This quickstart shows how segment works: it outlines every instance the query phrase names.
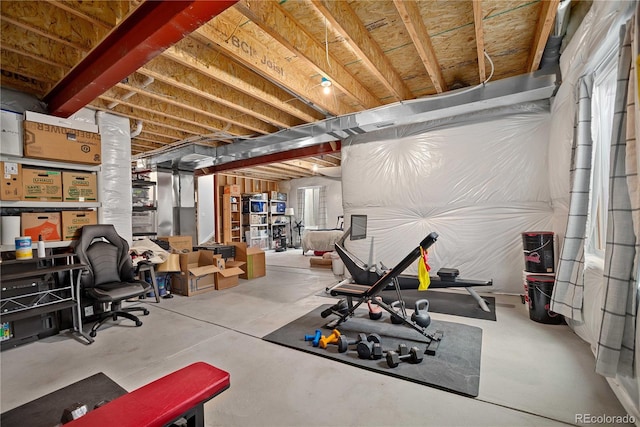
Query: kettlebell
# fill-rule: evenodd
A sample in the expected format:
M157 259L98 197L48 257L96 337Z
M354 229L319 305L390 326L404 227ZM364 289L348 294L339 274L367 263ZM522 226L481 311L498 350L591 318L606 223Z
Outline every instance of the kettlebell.
M412 321L424 328L426 328L430 325L431 321L430 316L428 312L429 305L429 301L425 299L416 300L414 312L411 317Z
M391 308L397 313L401 311L400 304L404 305L404 301L398 300L396 301L395 301L391 304ZM399 315L395 314L391 316L391 322L394 324L401 324L403 323L403 319Z
M382 312L382 308L378 305L374 303L372 303L370 299L367 302L369 310L369 316L371 320L378 320L382 317L383 313ZM381 300L381 298L379 297L375 297L376 302Z

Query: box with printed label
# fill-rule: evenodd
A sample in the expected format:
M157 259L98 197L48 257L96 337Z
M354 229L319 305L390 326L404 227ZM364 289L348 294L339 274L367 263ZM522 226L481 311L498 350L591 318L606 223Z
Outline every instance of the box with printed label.
M2 179L0 180L0 184L2 188L0 192L0 200L22 200L22 194L23 190L22 181L22 167L20 163L12 162L0 162L0 168L2 171Z
M79 238L81 228L85 225L97 224L97 215L96 211L90 210L85 211L62 211L62 240L68 241L69 240L75 240Z
M100 134L66 127L55 126L50 124L24 120L24 156L31 158L97 165L101 164L101 139Z
M63 200L71 202L97 202L97 181L95 173L87 173L72 171L62 171L63 193Z
M61 241L61 217L60 212L51 212L49 213L21 213L21 230L22 236L30 236L34 245L39 239L40 235L44 241Z
M231 184L233 185L228 185L224 186L224 194L226 194L238 196L240 195L240 186L237 184Z
M62 201L62 179L60 171L22 168L22 181L23 185L22 194L22 200L29 201Z

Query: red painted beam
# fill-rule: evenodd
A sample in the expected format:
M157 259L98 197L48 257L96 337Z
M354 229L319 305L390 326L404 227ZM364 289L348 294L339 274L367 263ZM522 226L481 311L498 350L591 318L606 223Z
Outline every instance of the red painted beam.
M252 158L234 161L210 167L204 168L202 170L196 171L196 175L207 175L226 171L267 164L274 163L306 157L310 157L335 152L339 152L341 148L340 140L332 143L324 143L310 146L266 155Z
M76 112L152 59L166 49L223 11L237 2L237 0L221 0L161 1L147 0L138 7L57 84L44 98L50 114L61 117L67 117Z

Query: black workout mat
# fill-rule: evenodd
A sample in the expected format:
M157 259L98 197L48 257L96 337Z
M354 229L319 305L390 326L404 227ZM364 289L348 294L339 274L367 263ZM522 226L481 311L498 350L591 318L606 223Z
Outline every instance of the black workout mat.
M325 349L313 347L311 341L304 341L304 335L313 335L316 329L320 329L323 335L329 335L332 331L324 326L336 316L323 319L320 313L331 305L323 305L303 316L265 336L264 340L383 374L392 376L425 385L468 396L474 397L478 396L482 339L482 329L476 327L449 322L433 320L428 329L429 333L438 330L444 331L444 336L434 356L423 354L424 359L419 365L402 361L397 368L389 368L385 358L377 360L364 360L359 358L354 348L345 353L339 353L336 345L330 345ZM387 316L378 321L369 320L368 311L358 309L353 317L338 327L340 333L356 339L358 333L378 333L382 338L383 349L396 349L400 343L405 343L408 347L417 346L424 352L426 345L426 338L406 325L393 325Z
M60 424L64 409L70 407L76 403L85 404L90 412L98 402L112 400L128 392L103 373L98 373L89 377L15 408L0 415L0 426L5 427L21 426L38 427L53 427Z
M490 312L486 312L481 309L477 301L469 293L463 293L441 292L436 290L422 291L415 289L401 289L401 295L406 304L408 309L414 309L416 300L425 299L429 300L429 312L439 313L479 319L496 321L495 301L495 297L483 297L487 303ZM383 298L383 301L390 304L398 299L395 290L385 290L377 294Z

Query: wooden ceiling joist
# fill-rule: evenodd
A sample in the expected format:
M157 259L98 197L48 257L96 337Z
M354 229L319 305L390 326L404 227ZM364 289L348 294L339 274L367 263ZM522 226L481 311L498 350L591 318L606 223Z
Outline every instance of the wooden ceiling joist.
M475 31L476 47L478 62L478 73L480 82L484 82L486 79L486 72L484 51L485 49L484 43L483 24L482 0L473 0L474 27Z
M414 99L413 95L401 78L377 43L372 39L364 25L346 1L322 0L311 0L313 5L317 8L332 26L346 41L367 68L389 92L396 101Z
M331 53L327 51L326 47L315 40L275 2L256 0L241 0L236 5L237 10L250 19L264 31L279 42L294 54L306 60L307 64L321 76L325 76L331 80L333 85L355 102L363 109L368 109L380 106L381 102L377 99L358 81L335 58L331 59Z
M440 66L429 35L421 18L421 14L415 0L393 0L395 6L400 16L427 71L437 92L441 93L448 90L446 82L444 80Z
M527 62L527 69L531 72L536 71L539 67L543 52L552 29L560 0L541 0L540 12L535 33L535 38L528 61Z

